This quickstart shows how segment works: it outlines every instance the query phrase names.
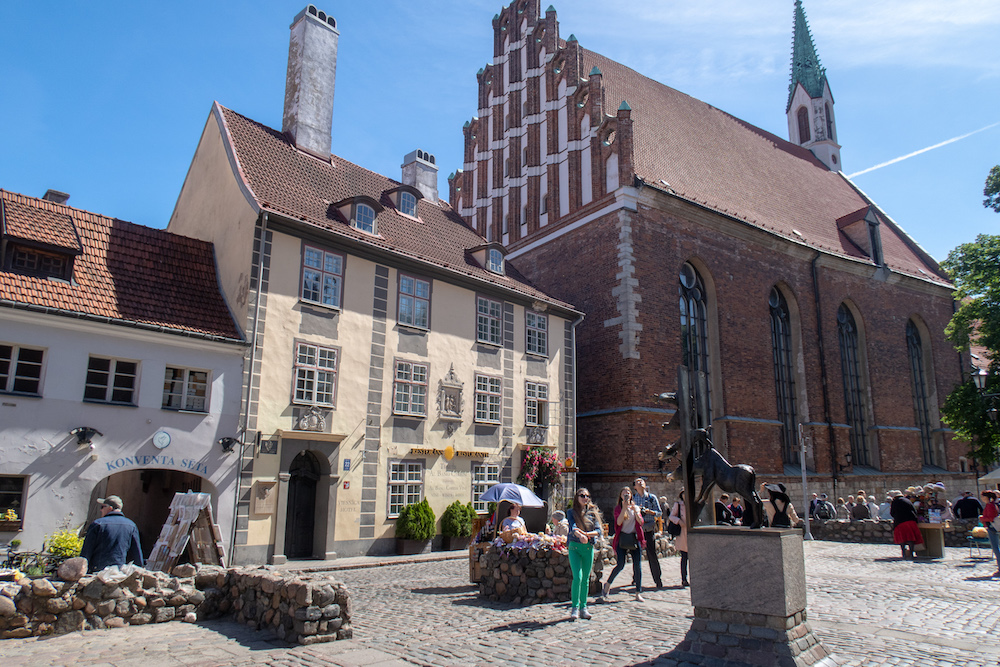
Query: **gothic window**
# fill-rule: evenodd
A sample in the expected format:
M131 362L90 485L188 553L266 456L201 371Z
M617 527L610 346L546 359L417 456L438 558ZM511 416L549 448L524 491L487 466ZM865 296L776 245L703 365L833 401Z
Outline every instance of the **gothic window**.
M833 123L830 105L827 103L825 106L825 112L827 131L827 138L832 141L835 141L835 138L833 134Z
M851 311L845 304L841 304L838 310L838 331L847 421L850 428L850 436L852 460L855 465L872 466L872 458L869 451L868 444L866 416L865 383L862 375L861 366L858 329Z
M809 126L809 116L807 108L805 106L798 108L797 116L799 136L800 144L806 144L811 138Z
M688 262L682 266L679 276L679 298L682 353L682 363L689 369L691 381L690 393L697 406L691 422L694 428L709 428L711 421L709 387L708 379L709 371L706 294L703 280L697 270Z
M769 298L772 344L776 390L778 417L782 424L781 431L783 462L791 464L799 464L799 450L797 438L795 388L791 343L792 339L788 304L782 292L776 287L772 287Z
M926 367L921 337L918 328L911 319L907 325L906 331L907 345L909 354L916 423L919 428L923 465L932 466L940 465L934 454L928 394Z

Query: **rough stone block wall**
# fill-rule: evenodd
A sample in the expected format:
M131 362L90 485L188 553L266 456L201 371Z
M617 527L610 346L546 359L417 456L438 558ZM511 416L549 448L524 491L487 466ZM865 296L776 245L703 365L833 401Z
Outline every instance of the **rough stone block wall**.
M127 576L114 578L100 574L73 577L69 580L47 577L0 583L0 639L17 638L181 620L189 622L228 615L259 630L271 630L290 643L310 644L352 637L350 596L343 584L320 576L303 576L266 569L230 569L182 565L174 568L172 575L138 569Z
M570 600L572 580L568 554L553 550L498 548L493 547L481 555L482 577L479 583L481 596L491 600L525 605L546 602ZM605 558L597 550L590 580L589 593L593 595L599 593Z

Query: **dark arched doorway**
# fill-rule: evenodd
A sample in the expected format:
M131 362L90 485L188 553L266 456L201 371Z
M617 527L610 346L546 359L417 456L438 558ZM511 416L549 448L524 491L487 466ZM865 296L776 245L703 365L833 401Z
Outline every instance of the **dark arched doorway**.
M310 452L302 451L294 458L289 468L288 494L284 552L288 559L314 557L314 530L317 486L320 475L319 464Z

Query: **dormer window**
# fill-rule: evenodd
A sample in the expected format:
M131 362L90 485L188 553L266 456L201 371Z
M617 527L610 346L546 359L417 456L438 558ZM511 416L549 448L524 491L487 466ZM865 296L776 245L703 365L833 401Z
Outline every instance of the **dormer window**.
M3 253L0 259L0 269L39 278L68 281L72 279L74 259L82 254L83 249L72 217L68 214L52 211L43 211L15 201L3 200L0 204L0 247Z
M356 204L354 219L352 220L353 226L360 230L371 234L375 234L375 213L374 209L366 204Z
M494 248L488 250L487 257L487 269L492 272L503 275L504 273L504 260L503 255L500 250Z
M47 252L24 246L12 244L10 250L9 267L12 271L37 277L46 278L50 277L65 280L68 276L67 268L69 264L67 256Z
M870 243L870 257L874 264L881 267L884 263L879 227L880 223L872 216L867 220Z
M417 201L415 196L408 192L400 192L399 197L399 208L400 212L413 217L417 217Z

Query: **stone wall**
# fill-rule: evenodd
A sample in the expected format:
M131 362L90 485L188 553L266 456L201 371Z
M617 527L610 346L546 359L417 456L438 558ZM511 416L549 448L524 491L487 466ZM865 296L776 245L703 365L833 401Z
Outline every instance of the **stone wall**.
M849 522L845 520L811 521L810 531L815 540L862 543L876 543L893 544L893 523L889 521L867 520ZM944 529L945 547L967 547L969 537L973 528L978 525L978 520L950 520Z
M492 547L481 555L482 576L479 583L481 596L494 601L528 604L570 600L571 594L572 574L567 553L554 550L503 548ZM605 551L596 551L588 592L592 595L599 593L605 560Z
M18 582L0 582L0 639L59 634L77 631L181 620L189 622L228 615L238 622L262 630L269 630L290 643L310 644L352 637L350 595L344 585L328 578L260 568L229 569L180 565L170 574L136 569L128 573L87 575L62 567L58 577L22 579Z

